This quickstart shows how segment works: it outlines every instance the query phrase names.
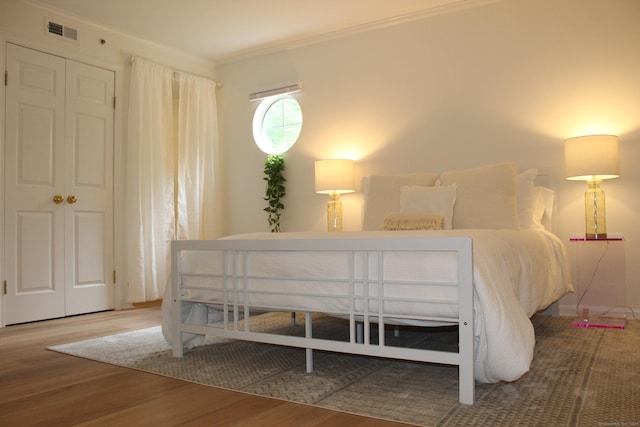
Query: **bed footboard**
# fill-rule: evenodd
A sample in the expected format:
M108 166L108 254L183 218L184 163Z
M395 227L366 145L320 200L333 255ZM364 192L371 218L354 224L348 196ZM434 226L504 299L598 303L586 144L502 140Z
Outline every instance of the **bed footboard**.
M223 240L203 241L174 241L171 248L173 312L173 355L183 357L183 334L189 333L303 348L307 349L307 371L313 369L313 349L395 359L454 365L459 367L459 402L473 405L475 387L474 364L474 307L472 239L468 237L400 237L392 238ZM450 352L386 346L384 333L385 325L402 323L416 325L457 324L459 331L459 352ZM249 322L240 322L256 311L288 311L305 313L305 336L280 335L251 330ZM313 337L312 315L315 311L349 319L349 341L334 341ZM182 304L199 303L218 306L223 314L221 324L211 326L184 322L182 318ZM209 261L204 269L191 269L184 261L184 256L195 253ZM431 274L437 267L439 257L455 258L455 267L445 274ZM363 338L360 342L355 334L357 322L363 322ZM318 259L319 269L296 267ZM370 336L372 323L379 324L377 341Z

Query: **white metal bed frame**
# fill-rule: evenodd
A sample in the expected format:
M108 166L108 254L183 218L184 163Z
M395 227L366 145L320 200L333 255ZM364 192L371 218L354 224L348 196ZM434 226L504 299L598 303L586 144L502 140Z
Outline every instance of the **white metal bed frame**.
M475 388L474 367L474 305L472 240L468 237L424 238L412 237L399 238L305 239L173 241L171 250L174 339L173 354L177 358L184 355L183 333L190 333L302 348L306 349L306 372L313 371L313 349L395 359L454 365L459 366L459 402L473 405ZM400 317L396 314L385 313L385 302L392 300L385 296L385 287L392 284L385 282L383 258L388 253L405 252L455 252L457 259L457 281L445 285L457 287L458 319L410 315L404 320L458 323L459 335L459 352L449 352L389 346L385 345L384 326L389 320ZM313 338L312 313L303 304L299 307L283 306L251 306L250 301L254 293L249 284L266 278L254 276L243 267L252 256L265 251L280 253L305 251L313 253L328 251L345 253L351 258L350 277L344 281L349 294L335 296L349 299L349 312L335 313L349 319L349 342ZM211 277L223 281L225 290L197 301L184 297L189 286L184 279L194 275L180 270L180 259L182 251L216 251L232 262L224 262L224 271ZM292 311L305 313L305 336L290 336L250 330L249 321L239 324L242 318L248 319L252 310L273 311ZM210 326L187 323L182 320L182 304L193 302L211 304L223 308L223 325ZM369 278L366 267L364 277L354 278L353 260L358 254L364 259L377 256L377 278ZM427 277L417 282L425 287L425 299L429 299L429 286L443 286L442 282L433 282ZM368 285L376 285L378 291L373 295L356 296L356 289L370 289ZM370 322L378 323L378 343L371 343ZM311 288L304 298L327 298L326 294L315 296ZM362 330L364 334L362 341L356 337L356 330ZM367 311L370 306L378 307L374 312ZM335 283L337 279L326 279L327 283ZM355 327L362 320L364 328ZM295 280L305 281L304 276ZM269 276L269 280L281 278ZM366 300L373 304L362 304ZM398 301L397 295L392 301ZM291 280L290 276L282 279ZM317 285L318 279L312 281Z

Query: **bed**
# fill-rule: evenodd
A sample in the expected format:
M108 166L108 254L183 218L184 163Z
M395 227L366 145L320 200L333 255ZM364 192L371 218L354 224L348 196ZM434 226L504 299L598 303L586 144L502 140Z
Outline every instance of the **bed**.
M516 174L512 163L439 174L371 176L363 187L366 197L363 231L339 233L249 233L212 241L177 241L172 243L172 275L163 304L163 331L178 358L186 349L199 345L204 335L307 348L307 371L313 370L313 349L459 366L460 402L473 404L475 382L515 381L529 370L536 338L529 318L573 290L563 244L544 224L553 213L548 198L532 196L548 194L533 183L538 171ZM386 325L436 326L457 324L459 347L457 353L386 346L384 334ZM275 311L305 313L305 335L289 336L254 330L244 320L256 313ZM328 341L313 336L313 312L344 318L350 334L347 341ZM390 228L381 227L398 213L423 214L443 219L437 227ZM475 202L481 188L492 183L491 194L482 193L482 202L490 207L486 216ZM378 325L376 338L370 335L372 323Z

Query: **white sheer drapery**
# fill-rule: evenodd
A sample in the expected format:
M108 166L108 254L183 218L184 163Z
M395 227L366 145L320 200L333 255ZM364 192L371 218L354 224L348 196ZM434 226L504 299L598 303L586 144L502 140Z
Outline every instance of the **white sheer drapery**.
M181 73L179 77L177 182L177 239L214 239L220 236L219 219L219 191L217 177L218 141L216 91L216 82L194 76L185 75Z
M172 86L174 74L173 70L136 57L132 62L128 119L125 201L126 300L130 303L156 300L162 297L169 276L170 262L170 241L176 238L176 222L180 238L218 238L218 219L216 198L218 194L217 183L217 125L215 91L215 82L186 75L179 78L180 99L178 103L178 123L174 123ZM174 126L178 128L178 142L175 141Z
M143 302L160 298L167 279L169 244L174 235L173 143L172 102L172 72L165 67L137 58L132 64L129 101L127 145L125 213L126 238L126 276L128 283L126 294L127 302Z

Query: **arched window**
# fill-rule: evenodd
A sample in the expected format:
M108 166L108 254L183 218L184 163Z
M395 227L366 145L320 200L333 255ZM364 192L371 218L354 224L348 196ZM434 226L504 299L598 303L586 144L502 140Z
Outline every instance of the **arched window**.
M289 95L277 96L264 99L258 107L255 113L253 121L253 131L254 139L258 147L264 152L268 154L280 154L289 150L297 141L301 131L303 120L300 104L294 98Z

